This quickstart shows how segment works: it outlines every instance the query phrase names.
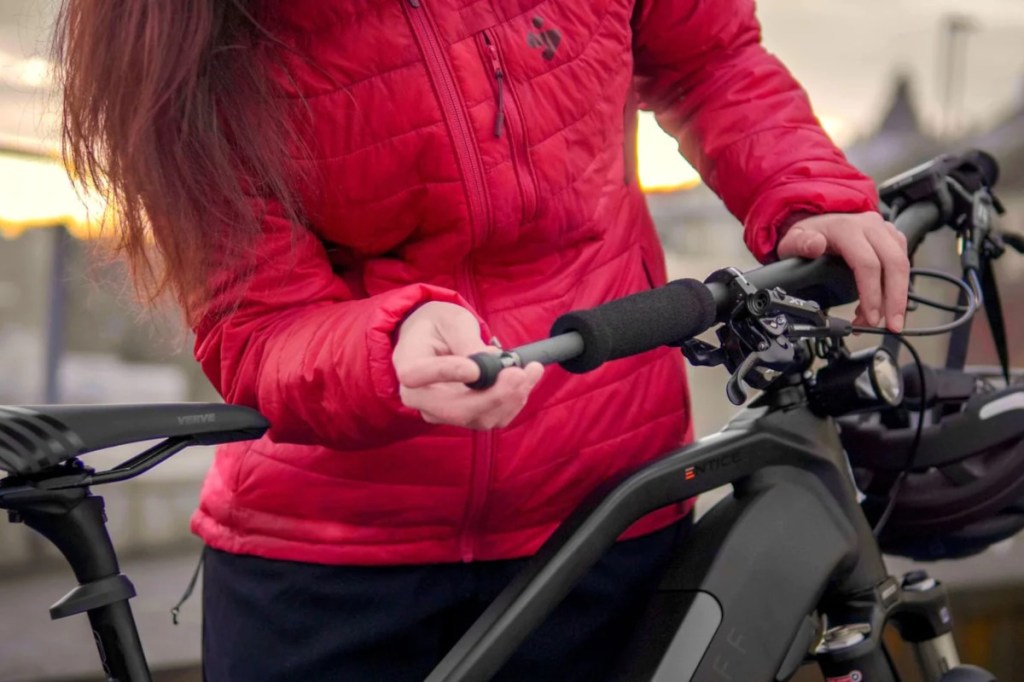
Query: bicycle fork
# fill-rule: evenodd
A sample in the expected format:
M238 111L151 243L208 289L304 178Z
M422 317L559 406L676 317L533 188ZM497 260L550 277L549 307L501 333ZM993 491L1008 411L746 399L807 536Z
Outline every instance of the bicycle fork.
M928 682L942 682L948 673L961 666L952 631L952 619L945 587L922 570L905 574L900 584L891 579L874 592L870 610L865 610L863 602L853 608L862 616L858 619L844 619L841 624L826 630L817 651L817 659L828 682L893 682L899 678L892 661L880 641L880 630L887 620L895 626L901 638L912 647L923 681ZM979 682L986 682L994 678L980 670ZM878 646L861 646L865 642L872 639L879 642Z
M903 592L922 596L921 601L916 605L914 617L895 618L895 623L903 639L912 645L919 666L924 680L940 680L946 673L961 665L952 632L952 622L946 589L922 570L905 575L903 582Z

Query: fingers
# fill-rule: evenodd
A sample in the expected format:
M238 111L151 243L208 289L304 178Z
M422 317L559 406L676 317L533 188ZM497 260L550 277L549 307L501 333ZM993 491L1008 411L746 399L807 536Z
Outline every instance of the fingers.
M897 333L902 331L905 317L910 268L905 237L891 226L887 225L886 229L870 230L864 233L873 247L881 265L884 294L883 306L886 323L890 330Z
M532 363L525 369L512 368L504 370L499 376L496 385L485 391L473 391L460 384L435 384L416 389L403 388L402 395L403 402L409 407L420 411L426 422L437 424L446 424L476 429L489 429L507 426L521 411L525 405L531 391L539 381L544 370L538 363Z
M805 258L818 258L826 252L828 241L824 235L814 230L806 229L797 224L788 230L778 245L777 253L780 258L800 257Z
M396 372L400 384L405 387L414 389L437 383L453 382L458 383L468 383L478 380L480 373L478 366L470 358L454 355L433 356L409 360L405 362L395 364Z
M877 326L884 318L890 330L896 332L903 331L909 282L909 266L906 237L875 213L856 214L826 214L807 218L793 225L779 242L777 252L780 258L793 257L817 258L828 250L842 257L853 271L860 299L855 324Z
M855 310L854 317L850 324L857 326L863 326L868 325L868 323L865 315L864 315L862 307L858 305Z
M481 340L479 323L469 311L451 304L431 302L422 306L408 317L400 328L397 342L392 355L392 362L400 383L407 388L420 388L431 384L448 382L467 383L479 379L479 368L468 356L480 352L496 350L488 346Z
M515 418L525 405L530 392L543 376L543 367L535 362L524 368L509 368L499 374L496 384L486 391L473 391L464 385L480 378L479 367L468 356L481 352L501 352L481 341L479 321L468 311L452 304L433 302L423 305L407 317L401 325L392 360L399 383L400 398L407 407L417 410L428 423L456 425L480 430L505 426Z
M530 362L524 370L534 386L539 382L543 375L544 371L544 367L538 362Z
M853 271L860 299L854 324L876 326L884 319L889 329L895 332L901 332L904 324L910 268L906 252L905 238L887 223L884 227L837 233L834 238L834 250L843 257Z
M467 356L488 348L480 337L480 324L471 312L457 305L440 302L427 302L409 315L399 327L393 360L400 362L427 357L450 354Z
M877 326L881 320L883 296L882 291L882 264L874 246L869 242L863 231L839 232L834 238L834 249L846 262L853 272L860 300L858 316L864 320L871 326Z

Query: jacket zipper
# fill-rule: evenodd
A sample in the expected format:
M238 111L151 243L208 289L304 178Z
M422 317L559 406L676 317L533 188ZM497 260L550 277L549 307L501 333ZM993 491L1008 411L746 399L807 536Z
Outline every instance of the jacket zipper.
M494 132L495 137L499 138L503 136L504 131L505 113L504 90L505 76L498 57L496 49L488 34L485 32L481 34L484 44L484 48L489 58L495 79L496 87L496 110Z
M467 198L471 224L471 241L476 231L480 231L480 242L484 241L490 222L487 191L481 160L473 142L473 130L470 124L438 34L428 14L423 0L407 0L412 27L421 45L428 71L437 89L445 118L451 129L454 147L467 184ZM493 454L493 435L491 431L476 431L473 437L473 451L471 455L471 479L466 508L458 543L460 556L463 562L473 562L476 537L490 482ZM479 300L468 258L458 271L459 286L469 303L479 311Z
M486 31L481 34L484 51L490 63L495 81L497 113L495 119L495 137L501 137L507 130L515 174L522 199L522 223L533 219L537 210L538 192L536 175L533 171L526 145L525 120L522 115L522 108L503 67L495 38Z
M427 68L437 88L444 115L452 131L453 144L467 183L467 196L472 226L484 236L489 226L488 200L483 170L479 154L473 143L474 135L437 32L428 14L423 0L406 0L412 9L409 13L412 25L423 49Z

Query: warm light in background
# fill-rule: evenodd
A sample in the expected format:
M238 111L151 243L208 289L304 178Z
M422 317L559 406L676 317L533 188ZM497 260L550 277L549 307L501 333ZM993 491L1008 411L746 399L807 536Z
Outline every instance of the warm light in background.
M59 160L40 153L0 146L0 237L15 238L27 229L63 225L76 237L85 238L96 235L99 225L93 220L103 215L104 203L98 196L81 197L70 182L63 165Z
M20 57L0 50L0 84L22 89L41 90L50 87L53 83L53 64L48 60L40 56Z
M669 191L694 188L701 182L699 175L680 155L676 141L659 127L652 114L648 112L640 112L637 138L638 160L638 176L641 187L646 191Z
M843 148L854 141L855 134L848 122L837 117L825 115L819 115L819 122L823 128L835 144Z
M690 164L680 155L676 141L659 127L652 114L648 112L640 112L637 138L638 158L638 174L641 187L648 192L664 192L690 189L702 183L700 177ZM836 144L843 146L853 141L854 132L847 122L837 117L821 116L819 120L822 126Z
M59 160L36 150L23 150L18 147L4 149L0 144L0 237L13 238L27 228L65 224L74 235L82 237L94 236L96 216L103 216L103 203L98 197L87 197L84 203L69 181ZM646 192L663 192L692 189L701 183L699 175L680 155L676 141L658 126L652 114L641 111L637 135L639 183ZM834 117L822 116L821 124L836 143L842 145L850 141L852 131L845 121Z

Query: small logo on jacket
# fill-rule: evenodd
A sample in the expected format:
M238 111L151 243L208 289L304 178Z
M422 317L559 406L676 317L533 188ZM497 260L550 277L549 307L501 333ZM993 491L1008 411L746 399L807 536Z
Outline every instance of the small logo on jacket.
M542 56L546 60L552 60L561 41L561 35L559 31L553 28L541 31L544 21L541 17L537 16L532 19L532 24L539 31L535 32L532 31L527 34L527 43L532 48L543 48Z

